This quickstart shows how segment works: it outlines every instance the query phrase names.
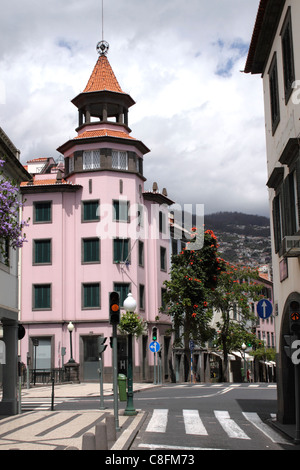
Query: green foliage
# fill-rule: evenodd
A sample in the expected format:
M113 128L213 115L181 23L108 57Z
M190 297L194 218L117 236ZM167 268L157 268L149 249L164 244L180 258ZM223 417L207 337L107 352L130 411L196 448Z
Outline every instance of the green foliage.
M178 255L173 256L170 277L170 281L165 281L166 291L164 299L167 306L167 312L172 318L175 331L182 327L183 335L179 338L180 342L183 340L184 347L187 348L188 342L191 338L199 344L204 344L207 340L211 338L214 332L210 325L212 317L212 309L209 305L210 292L216 288L217 284L217 280L222 268L221 264L217 256L217 240L213 232L209 230L204 233L204 243L202 249L198 250L185 249ZM191 230L197 235L196 227Z
M141 336L144 333L145 329L145 325L144 321L140 318L138 314L133 312L127 312L122 314L119 325L118 326L121 333L134 335L137 337Z
M221 318L217 325L218 330L216 341L217 346L223 351L224 360L223 367L223 380L228 380L228 355L231 351L240 350L243 343L254 348L258 347L258 341L255 335L250 332L251 328L255 321L255 317L252 311L251 305L262 298L261 292L262 286L258 281L259 276L258 271L249 267L235 266L225 262L225 268L220 275L218 281L218 285L213 294L212 302L214 306L221 314ZM232 318L234 310L236 313L236 318Z
M265 348L264 346L260 346L255 350L250 353L253 356L257 359L260 360L274 361L275 363L276 353L275 349L271 348Z
M249 325L256 320L251 308L252 303L259 300L263 297L261 294L262 285L257 282L259 276L258 271L249 267L233 266L225 262L226 269L221 274L218 280L218 285L214 292L212 301L215 309L221 311L221 321L217 323L219 344L227 353L235 349L240 349L242 343L249 343L254 346L256 345L256 337L249 332ZM232 313L235 311L238 317L238 322L232 318Z

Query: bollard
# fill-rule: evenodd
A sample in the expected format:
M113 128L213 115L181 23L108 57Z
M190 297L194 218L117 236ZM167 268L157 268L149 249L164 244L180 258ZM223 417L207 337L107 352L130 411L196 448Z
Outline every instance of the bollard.
M113 444L116 440L116 433L114 416L112 415L110 415L106 417L106 428L108 445Z
M89 432L86 433L82 435L82 450L96 450L95 440L95 436L93 433Z
M95 425L95 446L96 450L108 450L107 433L106 428L106 424L103 422L101 422Z

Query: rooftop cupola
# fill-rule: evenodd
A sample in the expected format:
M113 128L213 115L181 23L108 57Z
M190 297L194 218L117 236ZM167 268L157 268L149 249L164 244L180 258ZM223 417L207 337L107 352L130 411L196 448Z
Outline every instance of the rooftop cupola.
M123 92L113 71L107 58L107 53L110 45L105 41L100 41L97 46L99 57L86 86L83 92L74 98L71 102L79 109L79 127L97 122L113 122L128 126L128 109L136 103L129 95Z

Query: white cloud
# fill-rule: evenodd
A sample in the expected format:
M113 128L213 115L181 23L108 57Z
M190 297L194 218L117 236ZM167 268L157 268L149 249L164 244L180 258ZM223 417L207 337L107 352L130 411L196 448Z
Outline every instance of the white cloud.
M104 38L110 43L109 60L123 90L131 95L137 104L130 109L129 122L133 136L142 140L152 151L145 156L144 172L147 178L146 187L150 188L155 180L160 188L167 187L170 198L182 203L204 203L206 213L222 210L234 210L268 215L268 206L262 86L260 77L246 75L240 72L244 67L257 11L259 0L188 0L184 2L177 0L104 0ZM97 0L77 0L42 2L35 0L10 0L1 10L0 83L5 91L5 104L0 98L0 125L20 149L22 161L39 156L57 156L56 148L75 135L77 123L77 110L70 102L85 86L97 59L96 44L101 38L101 2Z

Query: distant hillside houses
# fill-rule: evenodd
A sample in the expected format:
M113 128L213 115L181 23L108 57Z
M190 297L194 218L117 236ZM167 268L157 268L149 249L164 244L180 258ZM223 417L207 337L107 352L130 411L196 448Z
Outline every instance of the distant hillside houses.
M235 212L221 212L205 216L205 228L213 230L218 238L219 246L219 251L223 256L225 260L234 263L239 263L255 267L259 265L271 265L271 249L270 222L267 217L251 215Z

